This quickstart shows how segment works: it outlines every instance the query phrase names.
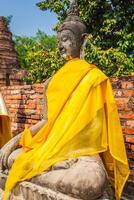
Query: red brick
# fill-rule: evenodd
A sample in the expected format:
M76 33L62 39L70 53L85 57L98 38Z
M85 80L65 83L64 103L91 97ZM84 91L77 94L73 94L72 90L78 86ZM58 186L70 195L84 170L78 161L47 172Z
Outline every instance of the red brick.
M44 97L44 94L37 94L37 99L41 99L41 101Z
M16 108L9 108L9 112L14 113L16 113Z
M127 143L125 143L126 150L127 149L131 149L131 144Z
M33 119L37 120L41 119L41 116L39 115L31 115L31 119Z
M32 126L30 124L26 124L25 123L24 128L28 128Z
M31 123L33 124L36 124L39 120L31 119Z
M134 159L134 152L132 151L128 151L127 154L128 158L133 159Z
M134 113L128 112L130 113L119 113L119 117L125 119L134 119Z
M128 81L123 82L121 84L123 89L124 88L133 88L133 83Z
M134 128L122 128L123 132L123 133L128 134L134 134Z
M129 111L133 110L132 109L132 108L128 106L128 105L123 103L123 104L119 102L118 101L117 108L118 106L118 110Z
M20 90L11 90L10 93L14 95L15 94L20 94Z
M37 105L37 110L41 110L44 109L44 105Z
M24 108L27 109L32 109L36 108L36 104L35 104L31 103L33 104L24 105Z
M130 168L134 168L134 158L133 160L131 159L129 160Z
M130 174L128 181L129 182L133 182L134 184L134 176L131 176ZM132 189L133 189L133 188L132 187Z
M122 95L127 97L130 96L130 97L134 96L134 90L133 89L131 90L124 90L122 91Z
M6 103L13 104L19 104L21 102L21 98L20 100L16 99L12 100L6 100Z
M117 104L122 103L128 103L130 99L131 98L122 97L124 98L117 98L115 99Z
M131 150L134 151L134 145L131 145Z
M38 90L42 90L42 93L45 88L45 84L33 84L32 87L32 89L36 91L37 93Z
M41 94L45 91L44 88L35 88L35 92L41 93Z
M20 95L15 94L17 95L10 95L6 97L6 99L15 100L19 100L17 99L21 100L27 97L24 95L18 94Z
M118 80L118 77L111 77L110 80L112 83L115 82L119 81Z
M35 99L39 99L38 96L38 94L37 94L33 93L35 94L30 95L30 100L33 99L31 100Z
M44 86L43 82L42 84L38 83L35 84L33 84L32 87L33 88L37 89L36 88L44 87Z
M112 92L114 92L114 96L117 97L121 97L122 95L122 91L118 89L117 91L116 89Z
M10 95L11 94L11 90L6 90L8 89L4 88L1 90L3 95Z
M29 99L28 101L27 99L27 104L36 104L37 103L37 99Z
M28 94L31 95L35 93L35 91L33 90L25 90L24 92L27 96Z
M134 120L128 120L130 121L126 121L126 125L132 127L134 127Z
M128 126L127 125L126 119L125 121L121 119L120 122L122 127L126 126L124 127Z
M28 114L24 116L24 114L22 113L17 113L17 118L24 118L28 119L32 116L30 115L28 115Z
M31 90L32 86L33 85L25 85L22 87L26 90Z
M134 176L134 169L131 169L130 171L130 175Z
M134 143L134 136L130 135L132 136L128 135L125 135L125 141L130 143Z

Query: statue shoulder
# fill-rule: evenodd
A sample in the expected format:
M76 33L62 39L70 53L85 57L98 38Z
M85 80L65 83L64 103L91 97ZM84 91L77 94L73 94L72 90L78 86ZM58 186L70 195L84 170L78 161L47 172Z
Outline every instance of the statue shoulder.
M105 74L100 68L93 64L88 63L90 68L93 70L90 70L91 76L94 77L95 84L93 85L96 86L102 82L108 79L109 79L107 75L105 75Z

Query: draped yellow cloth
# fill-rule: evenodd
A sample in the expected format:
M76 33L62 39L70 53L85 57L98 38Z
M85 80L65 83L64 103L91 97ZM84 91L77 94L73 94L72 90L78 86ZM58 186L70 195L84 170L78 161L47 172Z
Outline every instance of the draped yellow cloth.
M10 140L12 136L11 131L11 125L9 116L4 100L1 93L0 94L0 148Z
M73 159L79 156L93 155L99 153L101 154L103 161L109 175L109 179L115 188L116 194L116 198L120 200L121 192L129 174L129 170L120 123L117 110L109 80L98 68L91 64L88 64L86 61L78 59L73 59L63 66L53 77L48 86L47 92L48 110L48 121L40 131L33 137L31 135L29 130L25 129L20 142L24 149L24 152L19 155L15 161L9 174L6 184L4 196L4 200L5 200L17 183L31 178L41 173L57 162L68 159Z

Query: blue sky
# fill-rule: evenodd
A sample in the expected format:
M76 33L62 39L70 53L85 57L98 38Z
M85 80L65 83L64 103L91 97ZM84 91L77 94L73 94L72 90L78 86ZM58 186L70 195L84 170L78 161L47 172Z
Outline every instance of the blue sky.
M35 4L38 2L40 2L40 0L0 0L0 16L7 16L12 15L13 17L11 23L10 28L13 34L22 36L23 35L30 36L34 36L36 33L38 29L45 32L47 34L51 34L49 35L56 34L52 31L52 27L56 24L57 20L56 14L49 11L41 11Z

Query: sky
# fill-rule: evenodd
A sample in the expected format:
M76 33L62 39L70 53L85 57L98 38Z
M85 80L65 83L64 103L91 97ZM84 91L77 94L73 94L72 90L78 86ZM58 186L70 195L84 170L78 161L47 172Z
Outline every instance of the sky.
M56 34L52 29L52 27L56 24L57 20L57 17L55 13L48 11L42 11L35 5L36 3L42 1L40 0L0 0L0 16L8 16L12 15L13 17L11 21L10 28L11 32L15 35L24 36L35 36L35 35L38 30L39 29L47 34L51 35Z

